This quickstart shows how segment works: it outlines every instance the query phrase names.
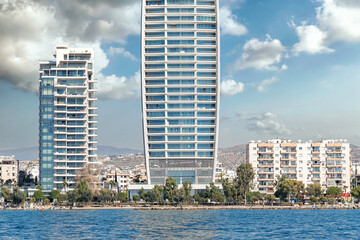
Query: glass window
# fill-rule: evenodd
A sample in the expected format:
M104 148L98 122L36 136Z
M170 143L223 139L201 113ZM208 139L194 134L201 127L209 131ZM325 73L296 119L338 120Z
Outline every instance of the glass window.
M194 32L168 32L167 35L169 37L192 37L194 36Z
M166 2L170 5L192 5L194 4L194 0L169 0Z
M192 8L168 8L167 11L169 13L178 13L182 12L193 13L194 11L194 9Z

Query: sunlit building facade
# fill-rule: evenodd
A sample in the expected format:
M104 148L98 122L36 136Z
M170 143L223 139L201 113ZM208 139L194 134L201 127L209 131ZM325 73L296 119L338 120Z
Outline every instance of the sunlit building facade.
M93 49L89 48L69 48L65 46L58 46L54 55L55 60L40 60L40 115L39 138L40 182L45 191L50 191L54 189L62 190L64 181L68 184L67 189L71 190L74 186L75 182L76 171L84 166L84 164L96 162L97 139L97 121L95 89L94 70L94 56Z
M164 184L167 177L177 178L178 185L185 181L191 181L195 189L205 188L205 185L215 180L215 171L218 140L219 90L219 10L217 0L157 0L153 1L143 0L142 5L142 36L141 40L142 74L142 101L144 141L148 185Z
M266 141L250 142L247 147L247 162L252 164L255 171L254 191L271 194L275 192L274 185L276 178L283 175L285 178L302 181L306 187L308 184L319 183L324 190L333 186L339 187L350 186L351 173L350 154L350 144L345 140L324 140L316 142L307 142L283 140L279 139L275 139Z

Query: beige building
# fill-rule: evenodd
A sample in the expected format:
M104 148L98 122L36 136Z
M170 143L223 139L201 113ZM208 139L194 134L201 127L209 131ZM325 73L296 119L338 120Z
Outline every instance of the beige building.
M274 139L266 141L251 141L247 147L247 162L252 164L256 174L255 177L254 190L264 193L272 194L275 190L273 185L278 176L284 176L288 179L292 179L302 181L307 186L308 184L317 183L321 184L324 190L332 186L336 186L341 187L346 186L350 187L351 170L350 165L350 150L349 143L345 140L324 140L317 142L306 142Z
M10 179L12 183L17 183L18 181L18 162L19 161L15 160L14 156L0 156L0 182L3 184L7 183Z
M122 173L118 171L117 170L115 174L115 170L111 170L110 172L106 174L106 180L109 184L111 182L109 181L114 181L117 183L117 187L119 190L120 191L127 191L130 183L130 175L127 173Z

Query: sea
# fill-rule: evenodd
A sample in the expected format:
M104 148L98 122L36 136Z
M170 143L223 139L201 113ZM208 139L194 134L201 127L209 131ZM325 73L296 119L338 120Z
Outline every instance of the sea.
M328 210L315 209L303 210L138 210L121 209L117 210L89 210L37 211L0 211L0 239L360 239L360 210L353 209L339 210L334 209Z

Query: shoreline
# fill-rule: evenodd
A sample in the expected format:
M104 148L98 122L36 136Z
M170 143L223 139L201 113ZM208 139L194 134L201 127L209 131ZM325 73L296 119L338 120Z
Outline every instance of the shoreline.
M73 207L70 210L70 207L55 207L45 206L41 208L25 208L9 208L5 210L1 208L0 211L30 211L54 211L93 210L120 210L124 209L133 210L155 210L159 211L180 210L321 210L344 209L360 209L360 206L353 205L343 206L329 205L331 206L315 206L311 205L303 206L274 206L252 205L244 206L240 205L236 206L207 206L203 205L199 206L192 205L176 206L159 206L155 205L149 206L135 206L125 205L123 206L95 206Z

